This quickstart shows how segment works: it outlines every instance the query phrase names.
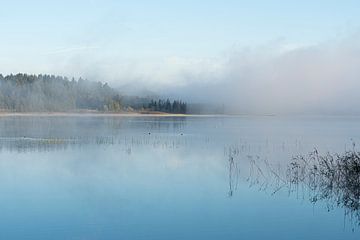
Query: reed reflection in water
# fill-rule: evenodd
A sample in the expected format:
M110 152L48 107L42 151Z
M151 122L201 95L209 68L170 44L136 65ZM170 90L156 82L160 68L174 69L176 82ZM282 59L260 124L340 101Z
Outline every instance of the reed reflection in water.
M350 138L359 139L354 133L360 132L360 127L355 119L311 119L299 120L279 118L236 117L198 118L108 117L24 117L20 118L0 118L0 203L1 208L0 227L0 239L207 239L312 239L359 239L356 232L344 231L341 225L343 213L336 205L330 215L324 207L316 207L316 215L310 201L300 201L295 197L309 199L305 184L300 181L290 182L290 175L286 170L294 155L306 156L317 145L320 152L332 151L339 152ZM263 193L270 190L276 197Z
M296 198L307 199L313 204L320 203L325 203L328 211L332 210L336 207L344 209L345 218L349 219L353 232L355 227L360 226L360 152L356 151L355 144L353 144L353 149L345 151L343 154L332 154L328 153L321 155L316 149L308 154L295 156L284 169L279 165L270 164L267 160L262 160L258 157L248 156L250 167L248 180L250 187L257 186L262 191L269 191L273 195L282 190L286 190L289 194L296 194ZM238 161L234 160L234 156L238 156L239 149L231 146L228 151L229 171L229 196L233 196L234 186L237 186L240 173L238 170Z

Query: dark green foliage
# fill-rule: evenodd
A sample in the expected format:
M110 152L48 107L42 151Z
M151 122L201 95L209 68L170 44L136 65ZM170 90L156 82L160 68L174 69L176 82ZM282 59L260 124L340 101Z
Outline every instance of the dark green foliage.
M187 104L181 101L159 100L151 100L151 98L129 97L122 98L116 90L110 87L105 83L88 81L81 78L76 81L74 78L70 80L65 77L50 75L31 75L18 73L20 74L4 76L0 74L0 111L33 112L75 111L80 110L92 110L108 112L116 112L129 108L133 110L147 110L171 113L187 113Z
M157 101L152 99L148 105L148 109L152 110L153 111L158 111L162 112L171 113L185 114L187 111L187 104L184 102L175 100L171 103L169 99L165 100L158 99L160 100Z
M70 80L65 77L50 75L29 75L20 73L15 75L0 76L0 109L19 112L34 111L70 111L82 109L102 111L117 111L121 110L121 98L117 92L106 84L99 82L91 82L80 78L78 81Z

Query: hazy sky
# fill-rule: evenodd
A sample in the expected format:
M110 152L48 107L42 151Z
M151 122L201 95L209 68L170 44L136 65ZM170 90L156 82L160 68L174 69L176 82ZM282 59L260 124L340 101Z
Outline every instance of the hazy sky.
M162 93L169 93L197 101L208 100L212 98L235 101L244 109L273 112L291 109L324 109L345 106L350 109L360 102L353 90L359 87L360 75L360 1L303 0L299 1L225 1L186 0L176 1L38 1L15 1L1 1L0 16L0 72L4 74L18 72L59 74L109 82L116 86L135 86ZM352 97L350 102L343 99L344 95Z

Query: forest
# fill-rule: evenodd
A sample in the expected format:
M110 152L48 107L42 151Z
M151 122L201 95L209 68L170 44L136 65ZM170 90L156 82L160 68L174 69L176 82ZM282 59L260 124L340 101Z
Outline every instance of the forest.
M151 101L148 105L148 109L154 111L166 112L173 113L182 113L182 114L187 112L187 106L185 102L174 100L172 103L169 99L165 100L160 99L157 101L151 100Z
M73 77L71 80L66 77L50 75L32 75L19 73L14 75L12 74L4 76L0 74L0 111L28 112L65 112L83 110L92 110L106 112L115 112L126 111L130 109L134 111L158 111L172 113L186 113L186 103L179 101L173 101L171 104L169 99L163 100L137 97L132 99L142 99L142 105L135 101L124 100L117 90L111 87L106 83L89 81L80 78L76 81Z

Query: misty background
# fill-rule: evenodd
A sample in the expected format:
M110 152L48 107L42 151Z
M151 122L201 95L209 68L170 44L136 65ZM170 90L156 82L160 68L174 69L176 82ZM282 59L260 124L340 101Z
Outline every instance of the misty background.
M7 74L22 72L32 74L51 74L107 82L123 94L138 95L159 95L163 97L180 98L188 102L216 104L225 104L228 112L259 114L305 113L314 114L359 114L360 54L360 3L356 1L264 1L131 1L107 1L63 1L59 2L37 1L19 1L3 2L0 11L0 27L2 31L0 42L0 73Z

